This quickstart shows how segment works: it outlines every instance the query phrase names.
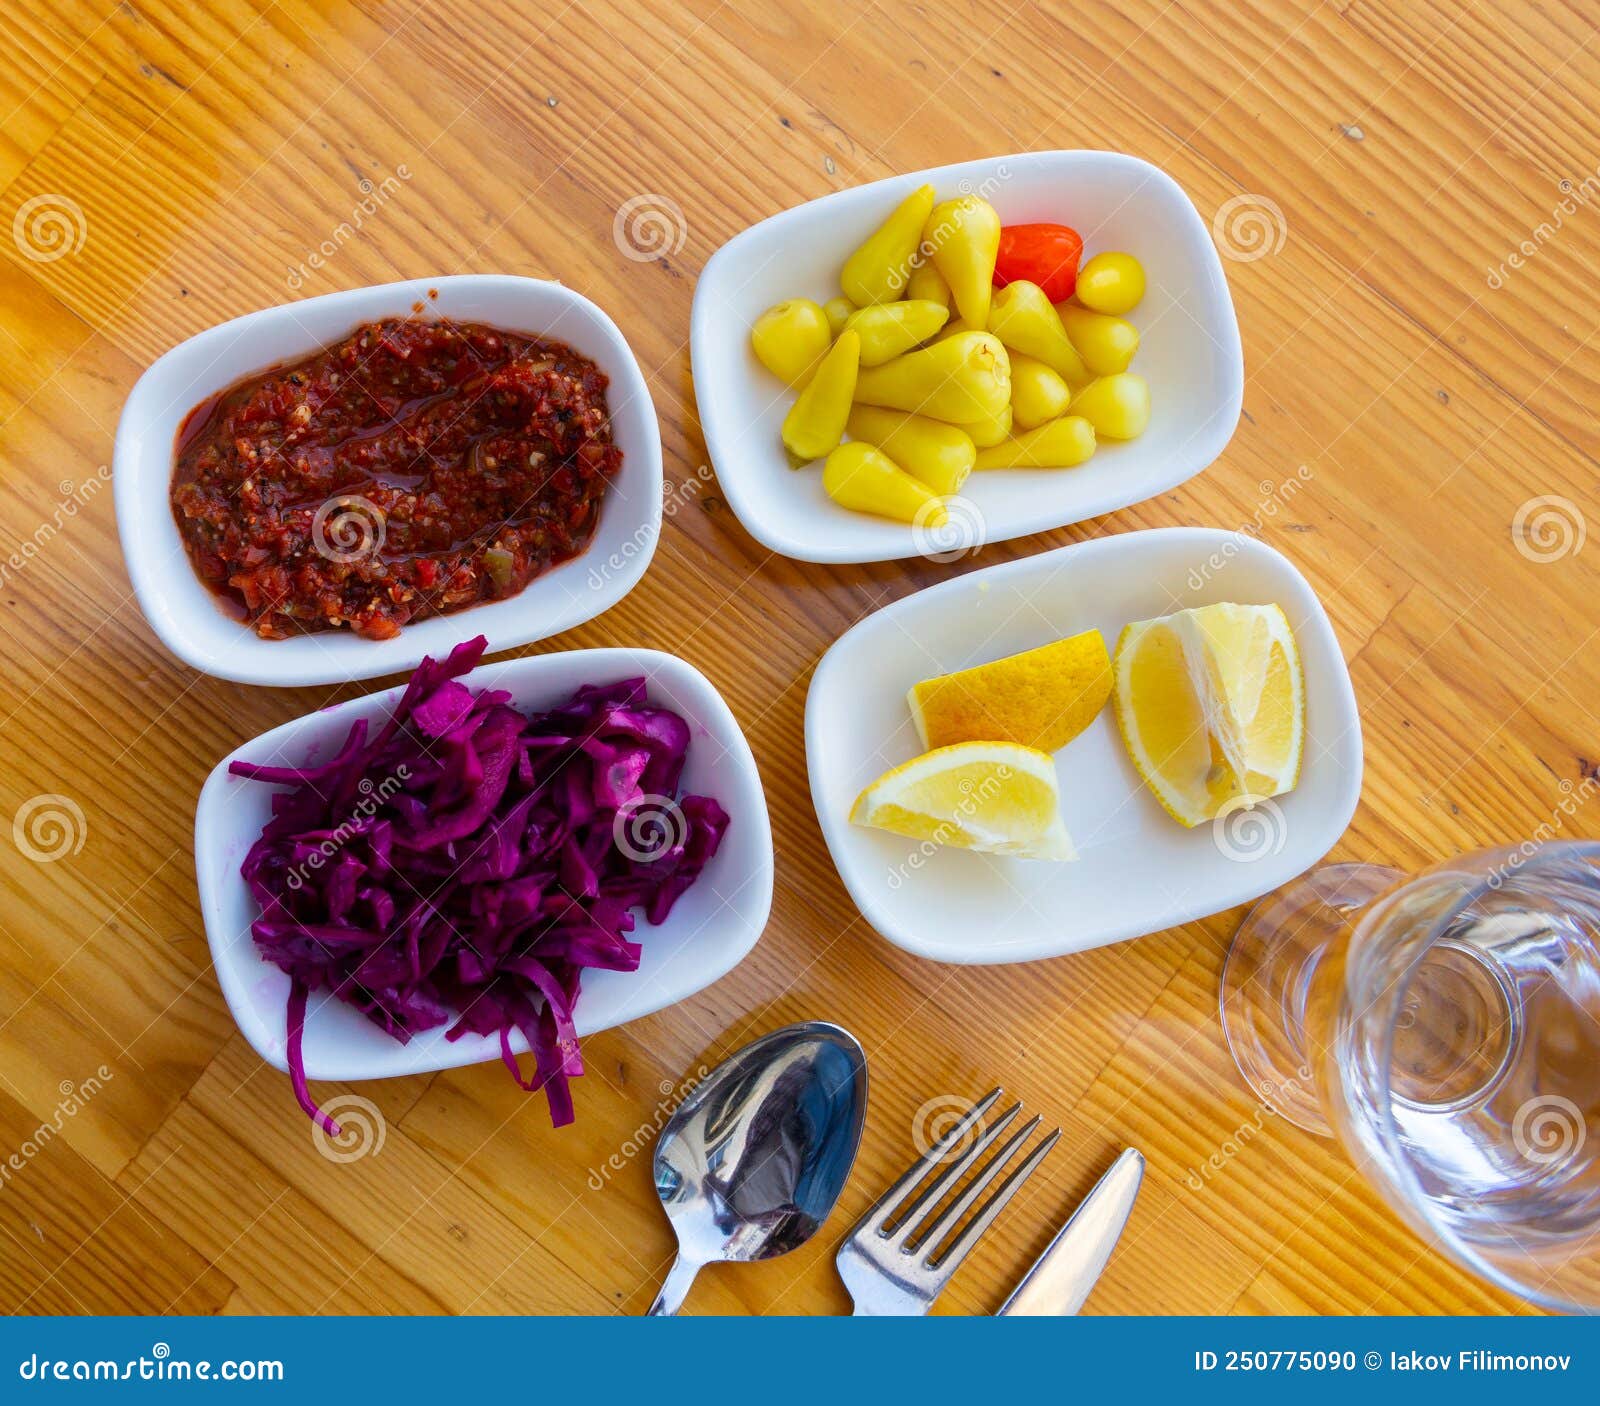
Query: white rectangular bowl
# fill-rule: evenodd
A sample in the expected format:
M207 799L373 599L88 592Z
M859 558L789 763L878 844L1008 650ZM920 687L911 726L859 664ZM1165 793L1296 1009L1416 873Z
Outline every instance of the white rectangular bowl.
M1239 533L1187 528L1140 531L1085 542L964 575L891 604L854 626L826 654L814 674L806 705L806 749L811 790L825 840L847 889L867 920L891 942L926 958L957 963L1017 962L1055 956L1160 931L1250 901L1310 868L1339 840L1356 808L1363 770L1359 717L1347 668L1327 615L1308 583L1281 553ZM1112 650L1127 623L1219 601L1282 605L1293 629L1304 667L1306 706L1305 762L1295 791L1204 826L1186 830L1163 810L1127 757L1110 703L1088 729L1056 755L1063 814L1081 856L1068 864L1023 860L929 845L848 823L852 801L876 776L922 752L905 700L907 689L923 679L992 660L1097 627Z
M832 194L767 219L734 237L713 255L698 280L692 312L691 345L695 390L706 446L727 500L749 532L771 550L802 560L836 563L884 560L928 553L925 537L910 526L845 510L826 497L818 471L789 468L779 430L795 394L762 367L749 347L750 328L762 311L785 298L804 296L821 302L838 295L838 274L846 257L914 187L932 182L940 198L975 192L991 200L1005 224L1046 221L1070 223L1084 237L1085 257L1111 249L1133 253L1146 269L1148 292L1131 315L1143 335L1134 368L1150 382L1153 409L1149 428L1137 441L1103 444L1089 463L1075 469L990 471L970 477L953 512L965 548L1049 530L1119 509L1174 488L1210 464L1228 443L1240 415L1244 377L1239 330L1222 266L1206 224L1177 183L1158 168L1131 156L1099 151L1045 151L969 162L907 174Z
M114 488L120 540L135 593L152 628L172 653L198 670L242 683L299 686L368 678L409 669L427 655L443 656L457 641L482 633L492 653L544 638L583 623L621 600L645 573L659 536L663 479L659 426L643 373L621 332L600 307L558 283L515 276L456 275L337 292L248 314L198 334L164 354L144 373L128 397L118 427L114 455ZM192 409L217 393L273 366L304 358L374 320L409 316L447 317L565 342L608 375L613 438L622 451L622 467L605 495L596 532L586 551L535 579L519 595L408 625L390 640L367 640L345 630L316 632L281 640L264 640L228 612L194 570L180 536L169 498L177 432Z
M473 689L507 689L523 711L552 707L584 684L605 684L643 675L651 702L677 711L692 728L682 791L713 796L729 812L730 824L716 855L659 928L640 918L632 937L644 947L637 972L586 971L575 1015L579 1034L590 1034L642 1017L695 993L732 969L754 946L766 923L772 899L774 862L768 813L753 754L725 701L699 670L675 656L644 649L599 649L548 654L482 665L464 679ZM263 1058L279 1069L286 1069L286 1005L290 979L259 952L249 930L260 911L239 874L240 864L270 816L271 797L280 787L228 774L233 759L292 766L334 755L355 719L385 720L403 690L398 686L295 719L245 744L218 763L202 789L196 813L195 856L199 894L212 957L224 996L244 1036ZM308 1078L323 1080L357 1080L426 1072L499 1058L498 1037L469 1036L447 1042L444 1025L401 1044L353 1008L313 992L302 1045ZM521 1034L512 1036L513 1049L526 1051Z

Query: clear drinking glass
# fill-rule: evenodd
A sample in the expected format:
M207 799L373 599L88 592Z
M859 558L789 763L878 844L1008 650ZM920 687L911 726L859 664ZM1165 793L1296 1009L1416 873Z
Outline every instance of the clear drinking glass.
M1488 851L1444 862L1411 878L1379 865L1338 864L1319 867L1258 903L1236 933L1223 974L1220 1011L1231 1051L1247 1082L1274 1112L1315 1133L1335 1137L1412 1228L1477 1273L1536 1304L1562 1311L1600 1313L1600 844L1573 841Z

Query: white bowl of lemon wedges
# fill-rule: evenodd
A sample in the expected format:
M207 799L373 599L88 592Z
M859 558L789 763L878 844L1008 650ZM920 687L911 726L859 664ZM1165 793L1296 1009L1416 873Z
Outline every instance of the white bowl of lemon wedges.
M811 788L823 834L845 886L867 920L891 942L927 958L962 963L1014 962L1060 955L1169 928L1251 901L1313 866L1344 833L1359 797L1363 761L1359 720L1348 672L1327 614L1307 582L1282 554L1243 534L1184 528L1132 532L1062 548L949 580L883 608L843 635L817 667L807 699L806 742Z

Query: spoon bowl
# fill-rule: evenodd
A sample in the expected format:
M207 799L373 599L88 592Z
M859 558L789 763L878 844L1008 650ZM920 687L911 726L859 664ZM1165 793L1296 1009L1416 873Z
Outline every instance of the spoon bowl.
M747 1262L769 1259L799 1247L815 1234L835 1206L856 1156L865 1118L868 1085L865 1054L857 1040L842 1028L823 1022L807 1022L779 1029L748 1044L715 1068L676 1109L659 1139L654 1160L655 1185L679 1241L679 1254L649 1314L675 1314L700 1268L714 1261Z

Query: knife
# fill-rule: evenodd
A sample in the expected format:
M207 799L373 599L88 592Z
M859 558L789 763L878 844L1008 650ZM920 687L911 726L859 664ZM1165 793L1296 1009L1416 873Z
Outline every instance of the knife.
M1145 1164L1139 1151L1130 1148L1123 1151L1082 1202L1000 1309L998 1315L1069 1316L1077 1313L1100 1276L1129 1217L1141 1183Z

